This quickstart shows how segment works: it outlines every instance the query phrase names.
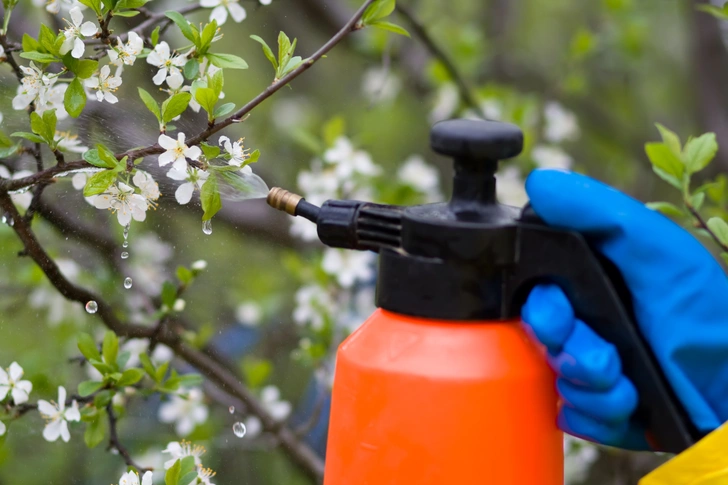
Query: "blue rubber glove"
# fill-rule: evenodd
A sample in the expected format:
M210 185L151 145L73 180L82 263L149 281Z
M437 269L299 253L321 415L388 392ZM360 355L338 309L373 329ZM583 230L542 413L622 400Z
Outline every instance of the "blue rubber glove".
M633 296L635 314L640 328L653 350L675 392L700 430L708 433L728 419L728 279L717 261L700 242L671 220L621 192L585 176L554 170L536 170L526 180L526 188L534 211L550 226L580 232L603 254L619 268ZM531 332L548 348L550 364L558 375L557 386L564 404L559 415L559 428L573 435L607 445L640 450L649 450L643 431L629 421L638 401L637 393L631 382L622 374L620 360L613 346L599 337L583 322L575 319L572 307L562 291L554 285L541 285L532 290L521 314Z

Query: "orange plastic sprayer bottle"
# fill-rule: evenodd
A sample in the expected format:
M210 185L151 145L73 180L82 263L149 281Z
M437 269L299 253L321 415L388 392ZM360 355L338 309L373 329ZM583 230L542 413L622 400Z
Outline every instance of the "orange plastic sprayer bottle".
M378 251L377 310L338 350L326 458L325 485L561 485L563 481L563 443L556 424L558 402L553 378L542 350L527 336L518 317L527 294L536 283L546 280L559 284L572 302L576 315L618 348L625 373L638 389L640 404L636 417L659 449L678 453L693 444L698 437L633 321L628 292L614 267L599 258L580 234L547 228L528 207L522 210L497 204L495 176L498 161L519 155L523 144L522 130L512 124L469 120L452 120L435 124L430 137L434 151L454 158L455 175L451 202L412 207L395 207L356 201L328 201L319 208L281 189L272 189L267 202L274 207L316 222L320 240L331 247Z

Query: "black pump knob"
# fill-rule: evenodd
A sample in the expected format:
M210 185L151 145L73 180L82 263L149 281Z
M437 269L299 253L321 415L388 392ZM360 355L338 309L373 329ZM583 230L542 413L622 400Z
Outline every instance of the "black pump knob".
M508 123L492 121L463 119L454 119L437 123L432 127L430 139L432 149L437 153L455 158L461 164L470 159L474 162L483 161L496 161L512 158L520 154L523 148L523 132L518 126Z

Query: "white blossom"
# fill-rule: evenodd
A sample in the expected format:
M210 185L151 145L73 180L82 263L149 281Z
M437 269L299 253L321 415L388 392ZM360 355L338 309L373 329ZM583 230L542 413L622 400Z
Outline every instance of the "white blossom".
M425 195L430 202L440 199L441 195L439 185L439 174L435 168L427 164L421 156L413 155L407 159L398 171L398 178L404 183Z
M362 90L366 98L372 103L380 102L385 103L393 101L397 96L401 88L401 82L399 78L388 69L383 67L373 67L364 72L362 79Z
M208 265L207 261L203 260L198 260L194 262L193 262L191 266L192 269L196 271L202 271L206 269Z
M99 195L93 200L93 205L99 209L108 209L116 213L119 224L125 226L129 224L132 219L141 222L146 219L146 211L148 207L147 199L141 195L136 193L134 189L122 182L118 182L118 184L112 185L106 192Z
M118 102L118 98L113 93L117 91L122 82L121 76L115 75L111 75L110 67L106 65L102 67L97 75L91 77L84 82L87 87L96 91L96 97L99 102L106 100L109 104L114 104Z
M226 153L230 155L229 165L241 166L249 159L248 149L244 149L243 138L231 143L230 139L226 136L221 136L218 141L219 145L223 147Z
M158 416L161 422L166 423L175 423L175 429L177 434L184 437L190 434L194 429L196 425L204 423L207 419L208 415L208 407L203 403L204 395L200 390L195 388L186 393L186 398L179 395L172 395L170 401L165 402L160 406Z
M259 0L260 4L262 5L266 5L266 6L271 4L272 0Z
M57 148L62 151L70 152L75 153L82 153L86 152L89 148L85 146L81 145L81 141L77 135L73 135L69 132L64 132L56 131L55 136L55 140L57 144Z
M4 48L0 45L0 62L4 62L7 59Z
M140 355L147 352L150 343L148 339L129 339L120 346L120 352L129 352L130 355L124 367L126 369L137 367L141 364ZM150 361L156 365L160 365L170 361L173 357L173 352L170 348L163 344L157 344L150 356Z
M201 465L201 461L200 456L204 454L206 451L204 447L200 445L193 445L190 441L183 440L180 442L172 442L168 443L167 448L161 452L164 453L169 453L172 458L164 463L164 468L168 469L173 466L176 461L190 456L194 457L195 465Z
M178 171L184 171L188 168L186 158L193 160L198 160L202 153L201 149L197 146L188 147L185 143L185 133L179 132L177 140L163 134L159 136L158 141L159 145L166 150L166 151L159 156L158 160L159 166L164 166L170 163L174 163L173 167Z
M314 161L314 170L310 171L303 171L298 174L297 180L297 184L307 201L317 205L321 204L327 200L337 197L340 182L334 170L321 170L317 161Z
M334 314L336 310L335 302L329 293L323 288L317 285L305 285L297 290L295 297L296 305L292 315L295 322L300 325L304 325L308 324L316 331L323 329L325 322L325 317L329 314Z
M134 256L131 260L130 275L133 278L134 286L150 295L159 295L164 281L168 279L166 264L172 257L174 252L172 246L164 241L154 232L147 232L135 237L134 252Z
M0 368L0 401L5 399L9 392L16 405L24 403L28 401L29 394L32 390L32 383L27 380L22 380L24 372L22 368L17 362L13 362L8 369L7 372Z
M531 152L531 157L538 166L542 168L549 168L567 170L571 168L573 164L573 159L564 151L561 148L542 145L536 145Z
M157 183L149 173L138 169L132 179L135 185L140 189L142 197L146 199L148 207L156 207L156 200L158 200L160 196L159 188Z
M28 298L29 303L32 308L40 309L44 308L47 309L47 322L49 326L54 327L64 320L71 321L82 321L85 313L82 307L75 302L69 301L48 283L44 283L37 286L30 294ZM60 271L66 279L73 283L77 282L80 271L79 266L71 259L59 258L55 260Z
M576 115L570 111L566 110L560 103L553 101L546 103L544 110L545 125L544 134L546 140L555 143L573 140L579 137L580 132Z
M202 467L202 465L197 465L197 483L200 485L215 485L210 480L217 474L211 469Z
M69 117L65 108L64 101L65 93L68 87L68 83L58 83L45 90L38 98L36 106L36 112L41 115L47 110L56 109L55 113L58 120L63 120Z
M150 52L147 58L147 63L151 64L159 69L152 81L157 85L161 85L166 80L170 85L170 78L177 78L172 82L177 82L181 85L183 77L180 69L187 63L187 57L180 55L173 55L168 44L164 41L157 44L152 52Z
M289 402L280 399L280 391L275 385L268 385L262 389L260 396L260 401L262 405L271 416L275 420L280 422L286 419L292 410L292 406ZM262 424L256 416L251 415L245 420L246 434L251 437L257 436L262 430Z
M326 151L323 156L324 161L334 165L337 176L341 179L347 179L355 174L370 176L378 175L381 171L379 167L374 164L370 156L367 152L360 150L356 150L348 138L342 136L335 141L334 146Z
M166 174L169 178L180 181L182 180L187 181L180 185L175 192L175 198L179 204L184 205L189 203L195 190L201 190L205 182L209 178L209 173L203 170L192 167L180 170L175 166Z
M108 55L112 64L116 66L128 65L129 66L133 65L137 56L143 51L143 40L136 32L130 31L125 45L121 39L117 39L117 47L108 50Z
M11 199L15 205L26 211L31 204L33 195L31 191L27 190L10 194ZM26 170L21 170L16 172L11 175L8 169L4 165L0 165L0 177L7 179L21 179L33 175L33 172Z
M290 97L284 98L282 97L274 102L274 106L270 113L272 121L277 128L283 131L299 127L308 123L311 118L312 109L311 102L302 96Z
M521 207L528 202L528 197L525 189L525 185L519 168L514 166L508 166L496 174L497 186L497 198L501 203L512 206Z
M121 476L119 483L119 485L153 485L153 473L150 471L145 472L142 478L140 484L140 479L138 474L134 471L128 471Z
M449 82L441 86L436 93L434 106L430 113L429 118L430 122L432 123L451 118L455 113L459 105L460 97L457 87L453 83Z
M336 277L339 284L345 288L349 288L359 281L365 282L371 279L374 275L374 270L372 267L372 260L368 252L350 251L339 249L329 248L325 251L322 263L322 269L328 274Z
M222 25L227 21L228 13L232 16L234 21L238 23L242 22L247 16L245 9L239 4L239 0L201 0L200 5L207 8L213 8L210 14L210 21L215 20L218 25Z
M55 77L51 77L47 75L31 61L29 67L25 66L19 66L23 74L20 87L18 86L16 95L13 99L12 104L14 110L23 110L39 98L45 95L45 91L55 83Z
M33 4L38 7L41 7L45 5L47 11L54 14L58 14L63 7L63 10L69 10L73 8L80 8L82 11L88 8L77 0L33 0Z
M63 386L59 386L58 391L58 403L54 403L43 400L38 400L38 409L40 413L47 421L43 434L44 439L50 442L54 442L60 436L64 442L70 441L70 433L68 427L68 422L78 422L81 418L77 402L74 399L70 408L66 409L66 390Z
M254 302L244 302L237 307L236 312L236 320L242 325L252 327L256 326L261 322L262 312L260 305Z
M93 36L99 31L95 24L89 21L83 22L83 15L80 8L75 7L70 10L71 21L66 20L68 26L63 32L65 39L60 48L60 53L65 54L71 51L71 56L77 59L82 58L85 52L85 45L83 41L84 38Z

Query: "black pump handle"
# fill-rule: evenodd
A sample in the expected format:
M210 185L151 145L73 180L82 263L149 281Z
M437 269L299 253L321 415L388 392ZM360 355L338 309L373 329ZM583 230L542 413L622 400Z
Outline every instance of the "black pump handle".
M561 287L572 304L577 318L585 322L601 337L615 346L621 359L623 372L637 388L639 402L638 409L633 418L646 430L648 440L656 451L680 453L702 438L668 381L651 348L639 330L632 308L631 295L621 275L615 266L592 249L580 233L556 230L545 226L528 206L519 222L518 247L518 262L508 284L511 304L521 305L534 285L548 280Z

